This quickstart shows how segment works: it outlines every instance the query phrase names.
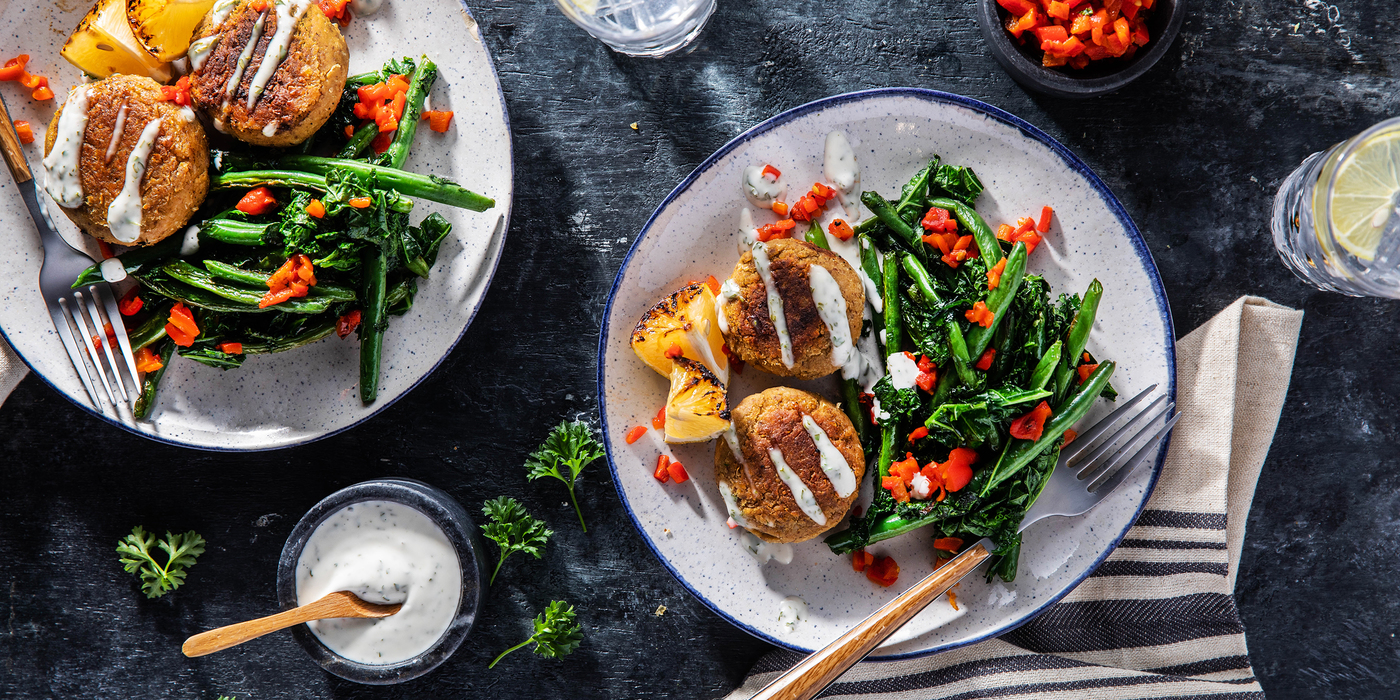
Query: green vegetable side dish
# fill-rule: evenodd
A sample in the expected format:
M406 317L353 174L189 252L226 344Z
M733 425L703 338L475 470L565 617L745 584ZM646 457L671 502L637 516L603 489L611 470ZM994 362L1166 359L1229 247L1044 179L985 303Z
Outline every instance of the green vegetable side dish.
M193 531L182 534L167 533L164 539L158 540L153 533L147 533L141 526L136 526L131 533L120 540L116 548L125 572L138 574L142 581L142 589L150 599L158 598L180 587L185 581L187 570L195 564L197 557L205 551L205 540ZM154 558L156 548L165 554L166 563L161 564Z
M603 446L596 438L592 428L583 421L560 422L536 451L530 454L525 465L528 470L527 479L531 481L546 477L556 478L565 484L583 530L587 530L576 495L575 482L586 466L604 455Z
M436 212L411 223L416 198L480 212L493 207L494 201L443 178L404 171L423 104L438 74L437 66L425 56L390 60L382 70L351 77L332 118L304 144L282 153L248 147L239 152L212 151L211 195L195 218L197 233L176 235L151 246L124 251L119 257L127 273L137 281L142 309L124 320L132 330L133 350L144 348L166 367L175 355L225 370L240 367L250 354L282 352L320 340L334 332L343 337L356 332L360 340L360 398L365 405L376 401L381 373L383 340L390 318L410 311L419 279L427 279L452 225ZM373 122L361 128L353 115L358 87L384 81L391 75L411 75L403 116L387 149L381 155L368 148L379 132ZM305 295L262 307L260 303L269 292L269 278L289 259L302 254L311 261L316 281ZM165 332L165 319L176 302L192 310L199 332L190 346L178 346ZM270 187L277 204L274 210L253 216L233 206L252 188ZM149 417L165 368L146 372L135 414L138 419ZM103 279L96 265L79 274L74 287ZM314 199L324 207L324 216L313 217L307 209Z
M500 551L499 560L487 585L494 584L494 580L505 561L512 553L520 552L541 558L548 539L554 534L544 522L531 516L519 502L512 498L503 496L484 502L483 513L492 521L481 526L486 537L496 543Z
M930 540L955 537L967 545L989 537L995 551L988 577L1015 579L1021 541L1017 528L1053 472L1066 431L1090 410L1099 396L1116 397L1109 382L1116 366L1111 362L1096 363L1083 352L1104 290L1096 279L1083 297L1062 294L1053 300L1047 281L1027 271L1029 252L1025 244L1001 242L973 207L983 185L970 168L941 164L937 157L901 189L899 200L887 200L877 192L863 192L861 199L874 215L854 227L861 240L862 265L881 292L883 309L872 329L886 356L905 351L936 364L937 385L899 386L888 372L871 390L879 406L879 426L864 443L868 463L877 464L873 503L861 517L852 518L848 529L827 536L826 544L838 554L923 528ZM881 478L890 475L891 464L911 453L919 465L946 463L955 448L975 450L971 481L941 498L897 500L891 490L882 487ZM924 243L921 221L931 207L946 209L958 225L958 235L971 235L980 254L952 267L932 244ZM1012 436L1011 424L1043 402L1052 410L1036 440ZM994 315L987 326L969 321L965 315L980 301ZM988 289L988 269L1006 258L996 289ZM869 421L867 412L848 403L848 413L857 426ZM1080 364L1098 365L1085 382L1079 383Z
M577 622L574 608L564 601L553 601L547 606L546 610L534 618L534 633L526 640L505 650L488 665L488 669L493 667L508 654L532 642L536 645L533 652L545 658L559 658L571 653L581 644L583 637L581 626Z

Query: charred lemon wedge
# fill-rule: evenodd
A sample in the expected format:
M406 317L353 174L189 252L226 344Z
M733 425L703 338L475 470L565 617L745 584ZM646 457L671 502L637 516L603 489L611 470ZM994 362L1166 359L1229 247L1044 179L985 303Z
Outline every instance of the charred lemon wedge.
M146 50L161 61L171 61L184 55L187 51L194 31L212 6L215 0L128 0L126 4L127 18L135 37Z
M730 427L730 418L726 390L719 378L703 364L683 357L670 360L672 366L670 377L671 382L666 404L665 441L672 443L704 442L718 436Z
M728 361L722 350L723 344L716 317L715 295L705 283L693 282L663 299L645 313L631 334L631 347L643 362L663 376L673 376L672 361L680 356L703 363L723 386L728 380Z
M96 78L104 78L116 73L148 76L163 83L171 79L170 66L149 53L137 39L128 23L125 0L100 0L84 18L61 50L61 55L80 70Z

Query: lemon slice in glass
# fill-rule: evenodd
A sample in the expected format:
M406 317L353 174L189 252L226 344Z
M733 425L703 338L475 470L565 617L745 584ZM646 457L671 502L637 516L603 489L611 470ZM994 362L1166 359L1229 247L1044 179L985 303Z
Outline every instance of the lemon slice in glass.
M1400 190L1400 129L1374 136L1362 143L1352 155L1340 164L1330 201L1330 221L1336 240L1350 253L1363 260L1372 260L1379 246L1386 224L1397 204L1396 197Z

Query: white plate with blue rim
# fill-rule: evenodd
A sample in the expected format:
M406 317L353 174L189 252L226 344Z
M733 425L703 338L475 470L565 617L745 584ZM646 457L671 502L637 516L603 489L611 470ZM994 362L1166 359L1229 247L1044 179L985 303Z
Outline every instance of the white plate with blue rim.
M892 195L936 154L946 163L971 166L987 187L975 207L993 226L1055 207L1054 225L1030 260L1029 271L1046 277L1054 292L1082 293L1096 277L1106 289L1088 345L1095 357L1116 360L1115 387L1130 396L1155 383L1175 395L1174 330L1164 289L1148 248L1122 205L1082 161L1039 129L1002 110L965 97L916 88L888 88L836 96L798 107L751 128L707 159L666 197L642 230L617 275L606 307L599 347L599 393L609 464L622 501L645 542L676 578L707 607L749 633L783 647L808 653L825 645L933 570L931 538L915 532L871 546L869 552L894 558L901 568L898 583L884 589L853 570L849 556L834 555L820 538L794 545L791 563L761 562L741 546L741 530L731 530L713 473L714 444L667 446L654 429L630 446L623 437L634 426L647 425L665 401L668 381L642 363L629 348L629 333L647 308L688 281L728 277L738 257L738 211L748 205L739 185L745 166L774 164L790 188L799 192L823 178L823 147L828 132L843 131L857 153L862 188ZM1084 516L1043 520L1025 533L1018 575L1013 583L989 583L975 573L957 587L957 610L947 600L935 602L874 652L874 658L898 659L935 653L1000 635L1028 621L1086 579L1120 541L1143 508L1165 459L1165 443L1151 470L1140 470L1102 504ZM750 368L730 381L729 400L732 407L746 395L783 383L814 391L840 403L837 381L784 382ZM658 482L651 474L662 451L685 464L692 479L682 484ZM808 612L796 625L779 619L780 605L791 596L802 600ZM1107 413L1112 405L1101 401L1085 424ZM754 220L759 226L777 218L760 209ZM868 502L872 479L867 475L862 500Z
M430 374L460 340L483 300L501 254L511 211L513 166L508 116L492 60L469 9L459 0L388 1L373 15L356 17L344 31L351 58L350 75L380 68L392 56L427 54L441 71L431 95L433 109L454 111L450 131L439 134L421 126L405 169L448 178L496 200L493 208L482 214L419 200L411 217L414 223L436 210L454 225L428 280L420 280L414 304L407 316L392 317L385 336L379 400L365 407L358 397L358 341L331 337L293 351L249 358L240 369L225 372L177 357L164 376L151 417L141 422L122 421L96 413L51 324L36 282L44 253L13 181L0 177L0 218L8 230L0 241L0 332L35 374L73 402L112 423L159 441L203 449L239 451L275 449L309 442L343 431L389 406ZM30 55L29 72L49 77L56 99L37 103L17 89L5 88L12 118L32 123L36 142L23 147L31 167L40 167L45 129L69 89L81 80L80 72L59 55L64 41L90 8L87 3L16 4L0 16L0 46ZM92 245L53 205L55 222L68 240Z

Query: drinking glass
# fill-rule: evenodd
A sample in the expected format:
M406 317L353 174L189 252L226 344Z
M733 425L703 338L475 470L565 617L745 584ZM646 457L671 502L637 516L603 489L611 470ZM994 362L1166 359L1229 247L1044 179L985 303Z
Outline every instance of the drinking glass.
M1379 123L1356 136L1308 157L1285 181L1274 199L1272 223L1274 241L1281 258L1300 278L1322 289L1354 296L1400 298L1400 164L1400 117Z
M715 0L554 0L559 9L576 24L617 52L633 56L660 57L681 49L696 38L715 8Z

